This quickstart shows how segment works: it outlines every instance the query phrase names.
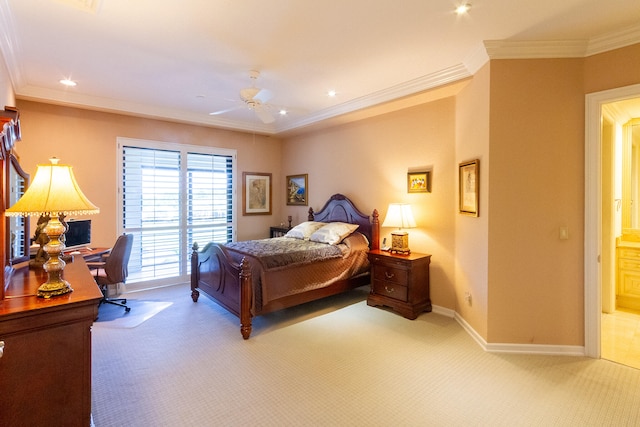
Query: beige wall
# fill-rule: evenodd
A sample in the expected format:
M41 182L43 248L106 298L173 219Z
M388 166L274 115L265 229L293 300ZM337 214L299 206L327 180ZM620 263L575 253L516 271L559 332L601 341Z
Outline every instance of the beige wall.
M583 59L556 59L552 60L491 60L490 141L491 165L489 174L491 211L489 221L489 309L487 342L578 345L583 344L583 298L584 126L584 97L582 81ZM559 240L559 227L568 227L570 239Z
M489 126L490 64L487 64L477 72L472 81L456 96L456 162L450 167L456 171L458 163L478 159L480 172L479 217L474 217L458 214L454 209L455 227L455 258L456 262L455 277L455 309L468 324L481 336L486 337L489 298L488 271L488 225L491 208L490 204L489 177L490 166L489 151ZM470 296L470 300L464 299L467 292ZM456 174L455 180L456 186L458 178ZM452 191L458 191L457 186Z
M640 82L640 43L634 45L587 57L585 60L584 81L584 92L585 94L632 85Z
M117 198L116 161L116 137L123 137L197 145L211 146L236 149L238 156L238 179L241 180L242 172L272 172L274 188L284 187L283 179L280 173L281 143L279 139L236 132L203 127L58 106L18 100L22 126L22 139L16 146L23 168L33 176L37 164L48 163L48 159L54 156L60 158L63 163L71 164L80 186L87 197L101 209L101 213L91 217L93 224L92 246L110 246L117 236L116 212ZM269 226L274 224L274 217L279 217L283 200L282 195L274 192L274 216L238 216L238 239L268 238ZM242 212L241 191L238 187L238 212Z

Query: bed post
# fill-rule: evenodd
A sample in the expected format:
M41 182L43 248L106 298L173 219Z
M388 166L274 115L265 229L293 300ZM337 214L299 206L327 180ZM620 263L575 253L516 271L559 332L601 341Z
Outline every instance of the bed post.
M251 312L252 300L252 282L249 262L243 256L243 258L240 264L240 271L239 275L240 283L240 312L241 332L244 339L247 340L251 334L252 328L252 316Z
M372 235L371 250L380 250L380 232L379 215L377 209L374 209L372 215Z
M191 287L191 295L193 302L197 302L199 295L198 286L200 270L199 265L198 246L197 242L194 242L192 247L191 262L191 275L190 279Z
M310 207L308 211L308 221L314 221L314 213L313 208Z

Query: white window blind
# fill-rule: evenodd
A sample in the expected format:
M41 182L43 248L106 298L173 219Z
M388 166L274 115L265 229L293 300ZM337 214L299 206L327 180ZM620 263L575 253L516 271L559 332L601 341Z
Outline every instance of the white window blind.
M185 281L190 273L190 254L193 243L197 241L201 248L210 241L224 243L233 240L235 233L234 207L235 203L235 151L134 140L119 138L121 156L121 190L119 196L121 204L121 232L134 234L134 245L129 264L128 283L153 281L158 284Z

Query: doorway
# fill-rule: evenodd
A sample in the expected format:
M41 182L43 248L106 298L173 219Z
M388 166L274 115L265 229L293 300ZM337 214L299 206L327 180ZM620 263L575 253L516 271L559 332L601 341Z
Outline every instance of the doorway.
M585 354L590 357L598 358L602 357L613 358L609 345L612 340L619 342L624 341L627 347L633 346L633 337L640 332L640 316L634 313L625 313L615 310L615 288L610 287L615 279L615 233L611 230L615 223L617 197L609 191L603 191L603 185L612 186L613 172L606 164L612 159L607 158L607 149L603 150L603 127L606 122L603 112L606 104L640 98L640 84L591 94L586 96L585 192L585 345ZM603 317L603 312L610 316L615 313L615 317ZM639 360L636 367L640 367ZM623 363L621 359L615 361Z

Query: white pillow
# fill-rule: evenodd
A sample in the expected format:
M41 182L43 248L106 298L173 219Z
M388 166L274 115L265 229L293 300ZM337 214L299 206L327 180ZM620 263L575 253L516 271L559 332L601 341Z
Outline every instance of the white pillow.
M311 241L333 245L340 243L346 237L355 231L360 226L357 224L352 224L340 222L333 222L325 225L313 233L310 237Z
M327 223L322 222L308 221L297 225L286 233L285 237L297 238L298 239L309 240L311 234Z

